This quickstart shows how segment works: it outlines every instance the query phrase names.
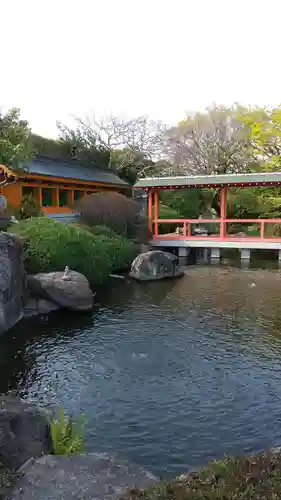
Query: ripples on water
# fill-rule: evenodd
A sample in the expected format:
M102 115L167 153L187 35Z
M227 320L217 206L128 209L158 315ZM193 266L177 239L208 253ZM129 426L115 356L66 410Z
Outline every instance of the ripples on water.
M255 451L281 443L281 368L280 359L281 337L281 276L278 271L260 270L256 271L196 266L188 268L188 275L181 280L144 284L114 282L110 292L106 292L92 314L86 315L59 314L23 323L0 340L0 393L15 389L24 397L47 406L62 406L74 414L87 413L87 447L93 450L100 449L117 451L159 474L178 474L227 453L234 454Z

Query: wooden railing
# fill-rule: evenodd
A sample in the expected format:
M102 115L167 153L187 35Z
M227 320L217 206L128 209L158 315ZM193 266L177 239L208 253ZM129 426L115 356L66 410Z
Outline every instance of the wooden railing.
M165 237L165 239L182 239L186 238L197 239L204 239L209 238L211 239L218 238L222 240L226 239L228 240L233 238L236 239L238 238L247 240L252 239L277 241L281 240L281 236L265 236L265 228L267 224L271 224L280 225L280 231L281 229L281 219L225 219L218 218L214 219L153 219L153 238L157 239ZM228 224L238 224L249 225L254 224L259 226L259 236L246 235L244 236L226 233ZM203 225L205 224L215 224L219 225L219 233L215 234L203 235L193 234L192 229L193 225ZM181 229L179 235L178 232L159 234L159 224L174 224Z

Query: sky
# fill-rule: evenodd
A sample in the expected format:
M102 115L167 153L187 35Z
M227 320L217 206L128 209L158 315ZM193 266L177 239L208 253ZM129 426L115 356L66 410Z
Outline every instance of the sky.
M202 110L213 103L229 105L236 102L252 105L277 105L281 103L281 50L280 34L281 0L55 0L2 0L0 5L1 37L0 107L20 107L23 118L28 120L34 132L50 137L57 137L56 120L70 124L72 115L84 117L93 111L99 116L110 114L126 117L145 115L172 125L182 119L187 111Z

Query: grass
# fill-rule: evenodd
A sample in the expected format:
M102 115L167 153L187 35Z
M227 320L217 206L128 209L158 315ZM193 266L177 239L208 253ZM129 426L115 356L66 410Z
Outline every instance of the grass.
M50 420L50 425L52 442L53 446L53 453L56 455L63 455L70 456L76 454L83 453L84 449L84 439L83 437L86 420L83 414L78 422L73 422L71 418L67 417L63 409L61 409L59 413L58 418Z
M142 490L135 489L128 491L126 495L122 497L122 500L213 500L217 499L222 500L279 500L281 497L281 451L275 452L269 452L249 457L226 458L225 460L215 462L197 472L186 474L170 482L164 482L158 483L148 489Z

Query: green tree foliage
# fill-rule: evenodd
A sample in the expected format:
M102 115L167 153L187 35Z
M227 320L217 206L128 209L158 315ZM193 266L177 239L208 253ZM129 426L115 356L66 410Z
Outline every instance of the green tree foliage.
M45 217L38 217L24 220L12 226L12 231L21 235L25 242L24 250L25 268L28 273L63 271L68 264L69 268L85 274L91 285L103 283L108 277L110 272L128 267L135 256L136 249L134 243L118 235L110 237L103 234L95 235L85 228L74 225L65 224Z
M32 194L30 194L22 197L21 203L20 205L19 216L22 220L43 215L40 209L36 200Z
M241 123L244 125L247 132L250 147L249 150L253 156L257 163L257 169L275 171L281 169L281 107L272 109L262 108L247 109L245 108L240 108L237 116Z
M60 139L58 140L48 139L32 133L32 144L36 155L42 156L53 159L63 161L76 161L88 166L91 166L96 168L107 169L109 162L109 156L107 152L95 147L89 149L82 143L75 141L66 133L64 140Z
M28 122L20 118L20 110L17 108L11 108L5 113L0 110L0 164L1 164L11 167L15 170L20 170L25 167L26 161L32 158L34 153L31 137L31 130L28 125Z

